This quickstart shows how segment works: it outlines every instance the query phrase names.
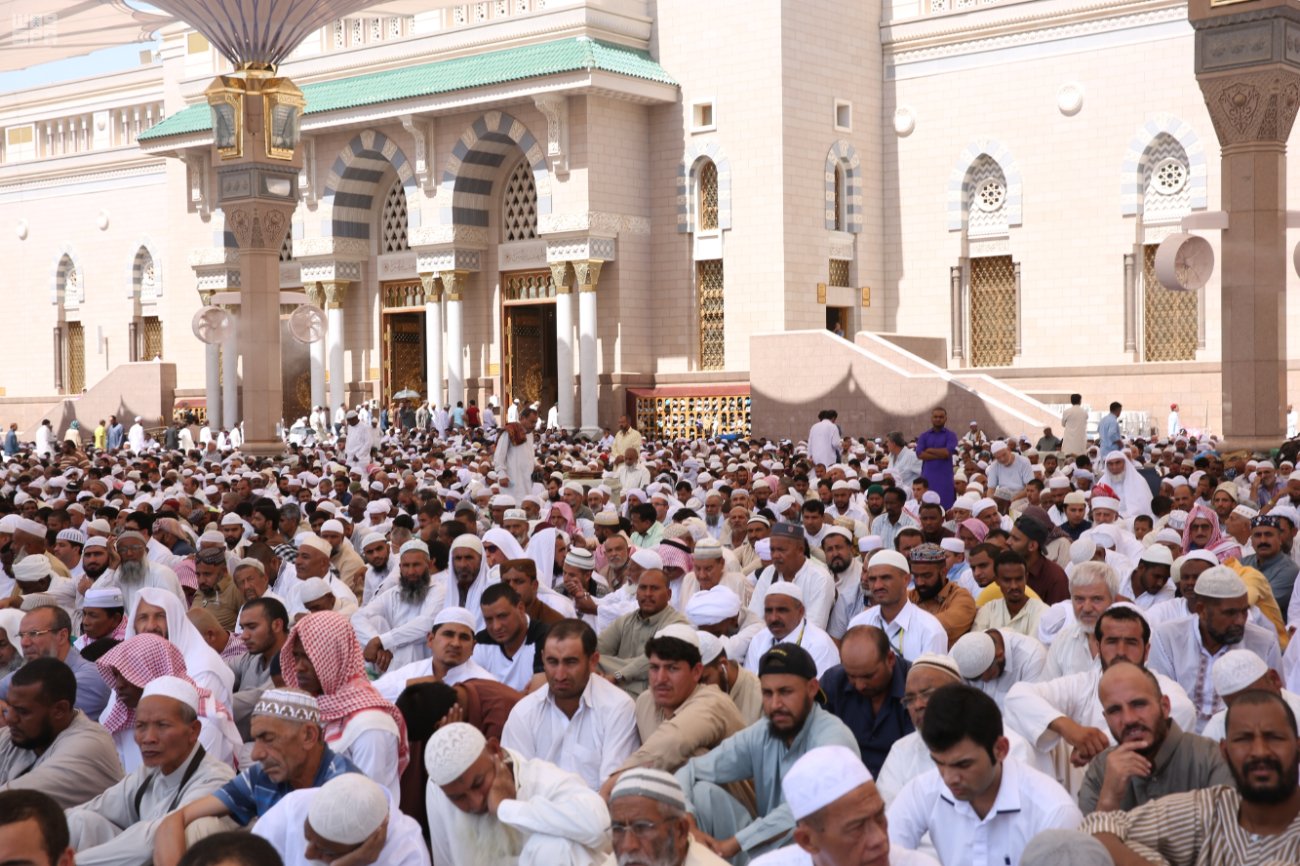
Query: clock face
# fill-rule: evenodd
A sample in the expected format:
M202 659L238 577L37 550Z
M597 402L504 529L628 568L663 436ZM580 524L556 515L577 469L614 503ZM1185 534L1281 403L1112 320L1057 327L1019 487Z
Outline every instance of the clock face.
M297 106L286 104L277 104L272 108L271 125L271 146L276 149L291 150L296 146L298 138L298 126L299 110Z

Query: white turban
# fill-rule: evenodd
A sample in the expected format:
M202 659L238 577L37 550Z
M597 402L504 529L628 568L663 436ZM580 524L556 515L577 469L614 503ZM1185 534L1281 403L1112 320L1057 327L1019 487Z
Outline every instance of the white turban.
M34 583L52 575L52 568L48 559L42 554L28 556L13 565L12 570L14 578L21 583Z
M726 586L718 585L711 589L695 592L687 602L684 612L687 618L697 627L715 624L732 617L738 616L740 611L740 601L735 592Z
M317 601L327 595L332 593L332 587L323 579L318 577L314 577L303 581L299 589L299 598L301 602L305 603Z
M481 557L484 555L484 550L480 539L473 535L468 533L463 533L455 538L450 547L450 553L454 554L457 549L468 549L475 552Z
M151 680L144 688L141 700L155 696L166 697L178 701L193 710L195 714L199 714L199 695L194 685L176 676L163 676Z
M333 556L333 549L331 544L319 536L314 534L306 534L299 537L298 546L299 550L305 547L309 547L327 557Z

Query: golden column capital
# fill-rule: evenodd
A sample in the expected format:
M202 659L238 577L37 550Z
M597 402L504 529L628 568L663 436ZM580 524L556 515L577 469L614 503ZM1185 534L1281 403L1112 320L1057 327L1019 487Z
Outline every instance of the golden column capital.
M439 273L435 272L418 273L423 288L426 303L437 303L442 299L443 286L442 280Z
M211 290L199 289L198 292L202 304L205 306L211 305L213 296L215 295L215 290Z
M325 302L324 290L319 282L310 282L303 285L309 303L318 307L324 308Z
M570 294L570 275L574 272L570 262L564 262L550 262L549 266L556 289L557 294Z
M326 302L329 309L342 309L351 280L326 280L319 283L324 292Z
M597 287L603 264L603 260L581 260L572 263L580 292L595 292Z
M439 276L447 295L447 300L458 302L462 300L471 271L460 269L440 272Z

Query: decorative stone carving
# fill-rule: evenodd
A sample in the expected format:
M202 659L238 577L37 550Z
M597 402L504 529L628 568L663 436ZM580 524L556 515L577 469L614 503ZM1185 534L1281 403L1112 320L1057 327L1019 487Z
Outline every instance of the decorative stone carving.
M570 262L566 261L553 261L548 264L552 274L552 280L555 285L557 294L570 294L570 279L574 272L574 270Z
M324 308L325 302L325 294L324 290L319 282L305 282L303 287L309 303L317 307Z
M603 263L601 260L586 260L573 262L573 267L576 281L579 287L580 292L595 292L597 287Z
M329 309L342 309L346 298L347 291L352 281L346 280L329 280L318 283L324 293L326 302Z
M461 302L469 275L469 271L459 270L449 270L439 273L440 277L447 294L447 301L452 302Z
M408 243L411 248L440 245L453 244L460 246L484 248L489 244L489 231L482 227L455 225L434 225L425 227L415 227L408 229Z
M332 260L318 260L301 263L301 278L304 284L316 281L340 280L347 281L359 281L361 276L361 267L360 262Z
M903 106L895 110L893 121L894 129L896 134L900 137L905 137L911 134L915 128L915 116L913 112L910 108Z
M442 300L443 286L440 275L436 273L423 272L418 275L425 293L425 302L435 304Z
M210 218L211 206L209 191L209 154L203 150L181 150L181 157L186 168L187 184L189 191L188 211L197 212L205 222Z
M568 176L568 98L560 94L544 94L534 97L535 105L547 119L547 155L551 162L552 170L556 177L563 179Z
M590 236L583 237L548 240L546 254L548 262L571 261L582 259L597 259L609 261L615 260L616 244L613 238Z
M1201 85L1219 141L1224 146L1247 142L1264 141L1285 144L1300 105L1300 73L1272 69L1253 73L1234 73L1230 77L1201 79Z
M315 209L318 201L317 166L315 155L315 137L302 135L299 146L303 154L303 163L299 176L299 196L301 201L306 204L309 209Z
M350 258L359 260L368 258L370 253L369 243L366 239L334 237L295 238L293 249L295 260L313 257L327 257Z
M407 114L399 117L402 125L413 138L415 146L413 161L415 177L420 188L427 196L434 196L436 189L436 180L433 168L435 157L433 146L435 130L434 121Z
M257 204L245 204L226 209L226 224L241 249L271 250L278 254L289 227L289 210L282 206L276 207Z
M1084 93L1082 85L1075 82L1070 82L1061 86L1057 94L1057 103L1058 109L1064 116L1074 116L1082 109Z
M539 215L538 224L538 234L551 234L592 231L616 236L625 233L635 235L649 235L651 227L649 218L630 215L601 212L558 213Z

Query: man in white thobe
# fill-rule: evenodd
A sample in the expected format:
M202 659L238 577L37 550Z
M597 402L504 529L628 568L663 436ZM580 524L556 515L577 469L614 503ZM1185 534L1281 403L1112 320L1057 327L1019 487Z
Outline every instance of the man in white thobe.
M366 424L361 423L358 413L354 411L348 411L345 416L346 422L345 459L350 469L365 474L365 467L369 463L372 444L371 439L371 428Z
M442 584L432 585L429 570L429 555L426 545L416 538L403 545L399 561L400 576L398 584L377 594L371 601L352 615L351 620L366 659L378 671L386 671L390 666L399 667L428 657L430 653L426 638L432 629L434 615L443 608L445 588Z
M835 412L825 410L819 414L819 420L809 429L807 445L809 457L815 465L820 464L828 467L838 461L840 436L839 429L835 421Z
M133 424L129 429L127 438L129 450L135 453L139 453L143 450L145 442L145 433L140 416L136 416Z
M533 432L537 419L537 412L530 407L526 407L520 414L520 421L515 424L507 424L504 435L498 437L493 461L498 474L506 476L508 482L501 491L514 497L517 503L530 493L532 486L532 474L536 463Z

